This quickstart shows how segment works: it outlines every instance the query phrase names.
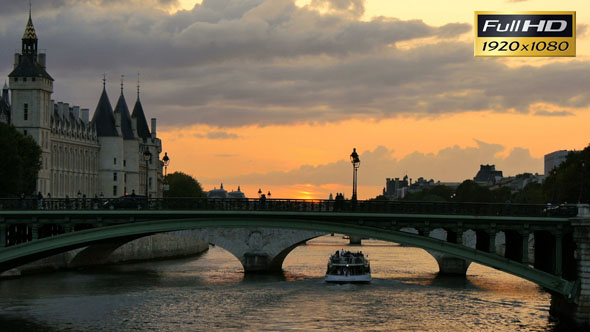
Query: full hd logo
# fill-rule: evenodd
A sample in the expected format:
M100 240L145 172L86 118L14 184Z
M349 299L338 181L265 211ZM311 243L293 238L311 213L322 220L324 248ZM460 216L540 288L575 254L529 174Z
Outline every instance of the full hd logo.
M475 37L474 50L475 56L544 56L548 57L561 56L576 56L575 39L575 12L563 12L521 12L517 13L491 12L475 12Z

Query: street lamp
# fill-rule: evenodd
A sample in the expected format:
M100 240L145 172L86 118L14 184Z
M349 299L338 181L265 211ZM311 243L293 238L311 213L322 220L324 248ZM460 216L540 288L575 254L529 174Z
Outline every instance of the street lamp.
M271 197L271 193L272 192L268 191L267 196L270 200Z
M149 166L148 164L151 159L152 155L147 146L143 154L143 155L146 165L146 171L145 192L146 199L148 198L149 194L148 190L149 174L148 169L149 171Z
M169 186L167 182L167 168L170 162L170 158L168 156L166 151L165 154L162 161L163 161L165 169L164 178L164 184L163 189L164 191L168 191L169 190Z
M261 197L262 193L261 189L259 187L258 193L259 199Z
M359 156L356 151L356 148L353 148L353 151L351 155L350 154L350 159L353 166L353 186L352 201L356 201L357 199L357 171L360 165L360 161Z

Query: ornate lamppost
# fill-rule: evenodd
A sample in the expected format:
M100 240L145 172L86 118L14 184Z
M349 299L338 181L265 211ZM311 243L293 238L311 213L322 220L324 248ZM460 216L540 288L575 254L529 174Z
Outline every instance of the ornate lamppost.
M170 162L170 158L168 156L166 151L165 154L162 161L163 161L165 171L164 176L164 183L163 188L164 192L168 191L169 190L169 186L167 182L167 168Z
M351 155L350 154L350 159L353 166L353 186L352 201L356 201L357 199L357 172L360 165L360 161L358 153L356 152L356 148L353 148L353 151Z
M151 159L152 155L147 146L143 154L143 155L145 162L146 181L145 182L145 193L146 199L148 198L149 194L148 188L149 176L149 166L148 164Z

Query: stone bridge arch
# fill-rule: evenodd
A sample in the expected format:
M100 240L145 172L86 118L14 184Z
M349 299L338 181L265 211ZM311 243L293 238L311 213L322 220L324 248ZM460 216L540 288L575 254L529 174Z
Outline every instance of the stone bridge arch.
M94 244L104 243L110 241L122 241L126 239L159 233L191 229L226 228L263 228L286 229L315 232L319 235L327 233L336 233L349 234L404 244L441 252L463 259L498 269L536 283L552 291L560 294L571 295L575 287L574 283L563 279L557 276L535 269L529 266L494 254L471 248L455 243L446 242L428 237L395 230L366 225L361 221L354 223L344 223L340 220L326 220L286 218L278 216L270 218L238 218L230 216L204 216L197 218L183 218L179 219L167 218L141 222L127 223L67 233L5 248L0 253L0 271L5 270L41 258L61 252ZM286 256L285 251L280 251L276 257ZM294 240L293 245L298 242Z

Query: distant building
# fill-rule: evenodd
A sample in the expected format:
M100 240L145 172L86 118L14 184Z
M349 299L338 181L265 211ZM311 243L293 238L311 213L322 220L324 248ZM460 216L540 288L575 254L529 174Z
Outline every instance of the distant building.
M521 190L525 188L528 184L535 183L542 184L545 179L544 175L528 173L523 173L515 176L505 177L498 181L492 186L490 186L490 189L495 189L503 187L509 187L513 193Z
M407 174L403 179L395 178L396 179L388 178L386 180L386 186L383 190L383 196L384 196L391 200L395 200L402 199L409 193L422 191L422 190L431 188L437 185L441 185L441 181L435 182L433 179L427 180L422 177L418 178L416 182L412 182L412 179L408 179Z
M500 181L503 177L503 172L495 169L495 165L491 165L487 164L488 165L480 165L480 169L476 175L473 180L476 182L483 184L493 184Z
M565 161L570 151L564 150L559 150L545 155L544 158L544 172L545 176L548 176L551 171Z
M221 185L219 189L215 188L207 193L207 197L210 198L226 198L241 199L246 198L245 194L242 192L240 186L239 185L237 189L238 190L229 192L224 189L223 187L223 183L221 183Z

